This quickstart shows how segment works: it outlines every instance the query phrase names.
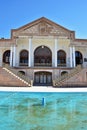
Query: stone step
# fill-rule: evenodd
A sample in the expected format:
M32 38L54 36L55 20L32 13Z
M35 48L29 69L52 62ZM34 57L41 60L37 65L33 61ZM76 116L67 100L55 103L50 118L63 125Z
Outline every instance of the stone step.
M15 86L23 87L28 86L28 83L27 83L23 80L17 76L7 71L7 70L2 68L1 66L0 69L0 86L13 86L17 87Z

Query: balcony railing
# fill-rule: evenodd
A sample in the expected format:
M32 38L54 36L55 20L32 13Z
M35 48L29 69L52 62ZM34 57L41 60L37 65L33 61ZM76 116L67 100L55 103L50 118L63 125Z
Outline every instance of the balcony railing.
M34 63L34 66L47 67L51 67L52 65L52 63Z
M34 66L45 67L52 67L52 63L34 63ZM67 65L63 63L64 64L57 64L57 67L66 67ZM20 66L28 66L28 63L19 63Z
M64 63L61 63L56 65L59 67L64 67L68 66Z
M28 63L19 63L20 66L28 66Z

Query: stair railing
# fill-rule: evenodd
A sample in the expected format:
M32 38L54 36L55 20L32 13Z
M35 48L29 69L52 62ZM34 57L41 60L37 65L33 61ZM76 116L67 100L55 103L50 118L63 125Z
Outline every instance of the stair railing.
M60 76L55 80L53 80L53 86L59 86L57 87L62 86L63 86L64 81L67 80L72 77L76 74L81 71L82 68L81 65L76 66L74 69L72 69L70 73L67 73L61 76Z
M33 81L28 78L28 77L24 75L20 72L18 72L17 75L21 78L27 82L32 86L33 85Z
M22 79L28 83L28 86L32 86L33 85L33 81L28 78L28 77L24 75L20 72L17 73L17 71L9 66L8 64L3 64L3 67L7 69L14 74Z

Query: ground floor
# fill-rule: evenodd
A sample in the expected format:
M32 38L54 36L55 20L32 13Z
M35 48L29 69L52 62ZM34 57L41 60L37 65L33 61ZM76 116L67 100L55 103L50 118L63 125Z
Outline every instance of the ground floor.
M43 67L45 68L40 67L35 68L34 66L34 68L26 67L11 67L3 66L5 67L1 67L0 72L0 85L3 86L3 85L6 86L20 86L18 87L23 86L21 87L28 86L48 86L61 87L61 84L63 88L64 86L68 87L73 86L73 87L78 85L79 86L85 86L86 88L87 84L87 68L83 68L80 66L78 66L74 68L59 67L55 68L49 67L51 68ZM62 85L61 83L62 81Z
M64 75L65 74L69 74L72 70L72 68L61 68L63 67L59 68L61 67L57 68L50 68L52 67L48 68L26 68L28 67L24 68L20 67L21 68L12 68L15 69L15 70L18 75L19 71L22 75L24 75L29 78L32 82L32 86L53 86L53 81L57 79L59 77Z

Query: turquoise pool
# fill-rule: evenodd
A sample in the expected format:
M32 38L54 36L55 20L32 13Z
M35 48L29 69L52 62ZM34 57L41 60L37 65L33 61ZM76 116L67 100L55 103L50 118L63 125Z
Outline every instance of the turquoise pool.
M37 93L27 92L0 92L0 130L49 130L87 130L87 93L83 92L83 93L48 93L40 92L42 93L35 92Z

